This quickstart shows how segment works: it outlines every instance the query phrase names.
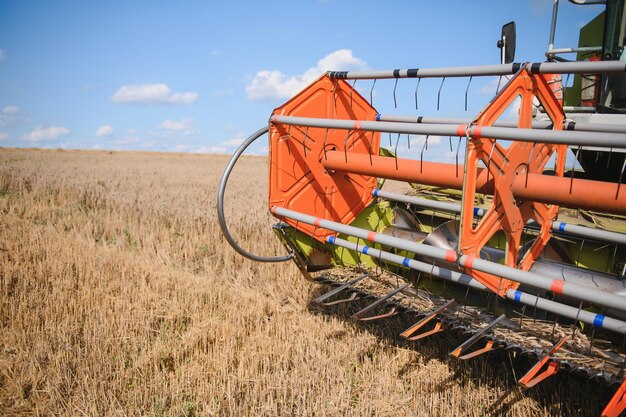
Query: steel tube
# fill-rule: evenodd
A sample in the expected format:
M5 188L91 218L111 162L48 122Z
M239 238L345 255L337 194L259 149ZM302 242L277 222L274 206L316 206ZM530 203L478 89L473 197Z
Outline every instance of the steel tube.
M626 245L626 235L621 233L613 232L605 230L597 229L555 221L551 227L553 231L567 234L601 241ZM373 192L373 196L385 198L389 200L411 204L422 207L450 212L460 214L462 205L450 202L445 202L401 194L383 190L375 189ZM481 217L486 213L485 209L475 207L473 215ZM531 226L537 226L534 222L527 225Z
M416 124L392 122L385 122L299 117L274 115L271 119L273 123L310 127L355 130L409 134L449 136L470 136L476 138L491 138L531 142L538 142L584 146L591 146L613 148L626 147L626 135L621 134L598 132L585 132L550 130L496 127L488 126L474 126L463 124Z
M274 205L270 210L275 216L288 218L340 233L378 243L424 256L458 263L469 268L485 272L540 289L575 298L601 306L614 308L626 312L626 297L608 293L592 288L565 282L558 279L553 279L529 272L464 255L457 259L456 251L438 248L382 234L316 217Z
M432 265L416 260L345 240L334 236L330 236L325 239L328 243L365 254L369 256L407 267L414 270L435 276L448 281L453 282L479 290L484 291L488 289L482 284L466 274ZM585 323L623 334L626 334L626 322L563 304L516 290L509 290L506 295L507 299L538 308L551 313L574 320L579 320Z
M523 65L519 63L495 65L433 68L409 69L377 70L371 71L332 71L328 73L331 78L342 79L382 79L405 78L432 78L447 77L492 76L510 75L517 73ZM534 73L563 74L594 73L626 73L626 64L622 61L579 61L577 62L553 62L531 63L524 64Z
M518 175L510 187L514 195L522 199L567 207L600 211L617 214L626 214L626 189L617 194L618 184L591 180L575 179L537 174ZM341 151L329 151L321 161L322 166L331 171L349 172L358 174L459 190L463 189L463 166L451 164L421 161L408 159L378 156L356 153L345 153ZM476 191L483 194L493 194L493 177L488 182L486 168L478 168Z
M388 115L378 114L376 117L376 121L430 124L467 124L471 123L471 119L455 118L444 118L416 116ZM578 122L570 120L565 120L563 129L575 131L601 132L606 133L626 133L626 125ZM544 120L535 120L532 124L532 129L548 129L552 127L552 122ZM495 127L517 128L517 121L497 121L492 125Z

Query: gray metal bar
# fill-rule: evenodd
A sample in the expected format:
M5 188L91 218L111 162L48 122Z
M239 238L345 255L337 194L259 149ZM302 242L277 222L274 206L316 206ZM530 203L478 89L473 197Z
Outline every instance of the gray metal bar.
M273 206L270 211L276 216L288 218L326 229L404 250L417 254L450 262L457 262L461 265L508 279L540 289L558 293L602 306L614 308L626 312L626 297L608 293L596 289L542 276L538 274L502 265L465 255L458 257L455 251L438 248L382 234L316 217L281 207Z
M456 125L440 124L418 124L391 122L383 122L337 119L313 118L273 115L271 119L272 123L310 127L352 130L359 130L408 134L451 136L464 136L467 128L471 137L481 137L530 142L539 142L585 146L592 146L612 148L626 148L626 135L622 134L595 132L591 134L587 132L566 131L496 127L488 126L470 126L463 124Z
M567 233L571 235L613 243L626 245L626 235L620 233L597 229L555 221L552 225L552 230L559 232ZM386 191L384 190L376 189L372 192L374 196L388 199L393 201L406 203L437 210L441 210L461 214L461 205L455 203L438 201ZM486 210L482 208L475 208L473 215L480 217L484 216ZM529 224L531 227L534 222Z
M555 35L556 27L558 12L558 4L559 0L553 0L553 7L550 32L549 39L548 51L554 49L554 39Z
M377 121L388 122L419 123L417 124L467 124L471 123L472 119L454 118L445 118L414 116L390 115L379 114L376 119ZM564 126L565 130L581 131L611 133L626 133L626 125L593 123L577 122L565 119ZM548 129L552 127L552 122L544 120L535 120L532 125L532 129ZM517 128L517 121L497 121L492 125L495 127Z
M405 78L423 78L493 76L509 75L517 73L523 64L517 63L495 65L436 68L403 69L365 71L332 71L328 73L331 78L342 79L382 79ZM524 64L534 73L548 73L565 74L570 73L574 74L581 73L626 73L626 63L622 61L579 61L577 62L554 62L528 63Z
M563 48L559 48L551 49L546 52L546 56L558 54L568 53L589 52L598 52L602 51L602 46L596 46L594 47L579 47Z
M228 163L221 178L218 189L217 202L217 211L219 224L222 232L226 240L234 250L246 258L259 262L282 262L290 260L294 258L296 252L292 252L286 255L269 257L256 255L249 252L242 248L231 234L226 223L224 208L224 197L229 177L239 158L243 153L254 141L268 132L269 128L263 127L255 132L244 141L235 152Z
M356 245L352 242L331 236L326 239L329 243L352 250L356 250L367 255L400 265L453 282L480 290L486 290L485 286L466 274L450 270L398 255L360 244ZM601 315L536 296L517 290L509 290L506 295L507 299L531 306L574 320L579 320L588 324L601 327L622 334L626 334L626 322Z

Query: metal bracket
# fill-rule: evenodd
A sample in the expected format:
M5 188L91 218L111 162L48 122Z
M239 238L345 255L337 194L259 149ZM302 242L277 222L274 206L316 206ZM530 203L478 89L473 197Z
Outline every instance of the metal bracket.
M351 318L363 321L369 321L389 317L399 314L394 306L386 313L379 315L364 317L368 312L372 310L379 305L385 302L392 297L412 284L407 283L402 286L392 291L381 298L378 299L371 304L356 313L351 316Z
M369 274L363 274L356 278L355 278L332 290L319 296L312 300L312 303L323 304L321 305L330 306L342 303L347 302L353 301L357 299L357 294L353 293L349 298L338 300L330 302L324 302L327 300L350 287L369 276Z
M618 417L626 408L626 379L619 388L605 408L602 413L602 417Z
M454 299L448 300L448 302L429 313L429 314L413 325L401 333L400 336L411 341L415 341L443 331L444 329L442 322L437 322L432 330L426 331L413 336L414 333L440 314L442 312L457 303Z
M550 376L558 372L559 366L557 362L552 361L552 355L562 347L569 337L566 335L552 347L550 351L541 358L518 382L520 384L526 388L530 388L536 385ZM543 372L539 373L539 372L547 363L547 367Z
M459 359L464 360L470 359L478 356L489 351L493 350L494 340L488 340L485 346L482 348L467 354L463 355L462 354L466 349L473 345L481 338L485 335L485 333L503 319L506 317L503 313L502 315L497 318L491 322L485 327L481 329L466 341L459 346L450 353L450 355Z

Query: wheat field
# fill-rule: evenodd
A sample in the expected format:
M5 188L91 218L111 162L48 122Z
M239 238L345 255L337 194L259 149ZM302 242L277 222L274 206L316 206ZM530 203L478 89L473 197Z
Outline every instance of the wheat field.
M514 370L505 354L462 364L445 360L450 347L443 337L415 344L402 343L393 338L393 323L383 322L367 326L352 323L341 310L327 311L312 307L309 301L325 289L304 279L293 263L259 264L243 259L228 246L220 234L215 207L218 180L229 157L185 154L6 149L0 148L0 415L127 416L397 416L505 415L518 416L598 415L610 394L588 383L559 376L525 393L515 386ZM226 209L232 230L247 249L263 255L283 254L283 249L271 231L272 219L267 210L267 158L249 155L236 168L229 187Z

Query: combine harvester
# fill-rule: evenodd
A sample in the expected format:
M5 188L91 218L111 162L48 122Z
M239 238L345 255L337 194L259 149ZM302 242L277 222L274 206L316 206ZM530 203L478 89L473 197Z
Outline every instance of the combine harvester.
M218 197L218 214L225 238L243 256L261 262L294 261L305 277L336 287L313 301L327 305L363 300L372 302L352 315L355 320L374 321L402 314L416 322L399 335L413 342L448 330L465 338L463 343L449 351L451 356L464 361L496 349L507 349L513 357L527 356L537 361L518 382L528 389L559 371L568 371L606 382L608 391L617 389L602 416L618 416L626 407L624 374L626 335L626 234L626 189L621 189L626 149L626 63L620 60L625 54L626 12L623 1L608 1L604 12L581 30L579 48L555 49L553 44L558 4L555 0L547 63L514 63L515 24L505 24L499 45L503 64L473 67L431 68L326 73L271 114L268 125L249 137L230 160L221 182ZM230 235L224 218L223 199L227 180L238 158L253 141L269 132L269 209L280 221L273 229L290 254L264 258L246 252ZM417 109L419 82L424 78L441 78L440 88L449 77L467 77L469 83L476 77L498 76L503 85L484 109L471 120L381 114L371 103L375 82L394 82L394 101L399 79L412 79ZM429 137L450 137L450 151L456 151L456 164L426 161ZM397 156L398 143L417 136L424 138L419 160ZM412 192L405 194L384 190L385 179L410 183ZM565 170L567 152L576 157L584 171ZM368 80L369 101L355 89L356 80ZM574 75L573 86L564 89L562 81ZM516 120L505 117L519 104ZM564 60L566 54L576 54L577 61Z

